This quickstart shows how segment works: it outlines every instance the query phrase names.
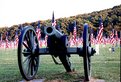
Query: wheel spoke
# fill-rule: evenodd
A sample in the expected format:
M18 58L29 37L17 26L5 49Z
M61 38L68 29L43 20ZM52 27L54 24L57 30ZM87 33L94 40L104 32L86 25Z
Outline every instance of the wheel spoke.
M91 57L88 57L88 60L89 64L88 62L89 66L89 71L91 68L91 62L90 64L91 60Z
M31 35L30 38L31 44L33 49L34 47L34 41L33 30L30 35Z
M37 63L34 59L33 64L33 71L36 71Z
M30 52L31 50L25 42L23 42L23 44Z
M37 61L34 59L33 66L34 64L34 70L36 70Z
M38 36L35 36L35 40L36 44L38 40L37 37Z
M35 57L34 59L34 63L35 71L38 63L39 62L37 57Z
M29 70L30 65L30 61L31 59L28 55L28 58L27 58L23 61L24 67L25 65L24 70L27 70L25 71L27 75L28 75L30 68Z
M28 35L29 43L31 50L33 48L31 35L31 31L28 31Z
M38 57L39 56L35 57L35 61L38 62L40 61L38 61Z
M23 64L27 62L26 61L30 59L30 55L27 57L26 58L23 62Z
M31 75L35 74L34 73L34 71L33 68L34 70L33 60L31 62Z
M30 52L22 52L22 54L24 54L30 55L32 53ZM26 56L27 55L25 55L25 56Z
M31 46L29 36L28 31L26 35L25 34L25 39L27 42L29 48L31 48Z
M27 66L28 66L27 75L30 75L31 67L31 59L30 59Z
M35 49L39 48L39 45L37 41L37 37L35 35L34 40Z
M28 31L28 35L30 47L32 49L34 49L34 42L33 31Z

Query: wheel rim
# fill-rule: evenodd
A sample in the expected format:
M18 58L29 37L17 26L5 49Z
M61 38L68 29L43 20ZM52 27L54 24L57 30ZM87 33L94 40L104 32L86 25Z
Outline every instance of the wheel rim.
M37 72L39 63L39 58L38 54L37 56L39 47L38 44L39 46L38 42L34 29L30 27L26 27L25 30L23 30L21 35L19 39L18 50L18 62L20 71L24 79L29 80L33 79L35 76Z
M91 68L90 70L91 66L91 62L90 64L91 60L91 59L88 53L88 46L92 46L91 45L90 41L91 43L89 35L88 32L89 34L88 29L88 25L86 24L84 25L83 38L83 51L84 55L83 56L84 68L85 80L88 81L90 80L91 74L91 70L90 72Z

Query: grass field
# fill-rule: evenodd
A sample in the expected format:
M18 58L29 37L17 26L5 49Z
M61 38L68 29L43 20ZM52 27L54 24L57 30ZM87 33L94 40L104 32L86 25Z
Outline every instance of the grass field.
M114 53L109 52L109 49L108 51L109 46L108 46L104 48L101 48L100 46L100 55L94 55L92 58L92 77L100 79L104 79L105 81L106 82L120 82L120 50L119 46L118 49L117 47ZM74 68L75 68L76 72L75 74L70 74L66 73L64 67L61 65L56 65L54 64L52 59L51 56L40 56L40 64L39 69L37 73L36 78L42 79L40 78L47 80L45 81L60 79L58 80L63 80L65 82L78 82L78 80L84 78L83 67L83 61L82 57L76 56L75 55L70 58L70 59ZM6 50L0 49L0 82L17 82L23 80L22 76L20 74L17 61L17 53L16 49L11 49L13 50L7 49Z

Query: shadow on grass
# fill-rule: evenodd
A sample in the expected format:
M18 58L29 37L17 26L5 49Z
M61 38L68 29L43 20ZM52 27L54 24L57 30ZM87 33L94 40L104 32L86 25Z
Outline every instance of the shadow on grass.
M85 77L80 75L83 75L77 72L73 72L69 73L65 72L60 72L62 73L50 74L50 77L45 78L47 77L43 78L46 80L43 82L78 82L83 80L84 78Z

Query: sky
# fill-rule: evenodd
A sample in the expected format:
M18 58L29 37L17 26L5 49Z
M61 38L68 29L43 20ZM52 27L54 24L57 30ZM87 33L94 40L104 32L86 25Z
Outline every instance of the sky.
M66 17L72 16L85 13L90 13L94 11L99 11L104 9L111 8L114 6L119 5L121 4L121 0L0 0L0 27L8 26L9 27L13 25L20 24L27 22L30 23L30 22L34 22L40 20L44 20L53 18L52 17L52 12L54 11L55 18Z

